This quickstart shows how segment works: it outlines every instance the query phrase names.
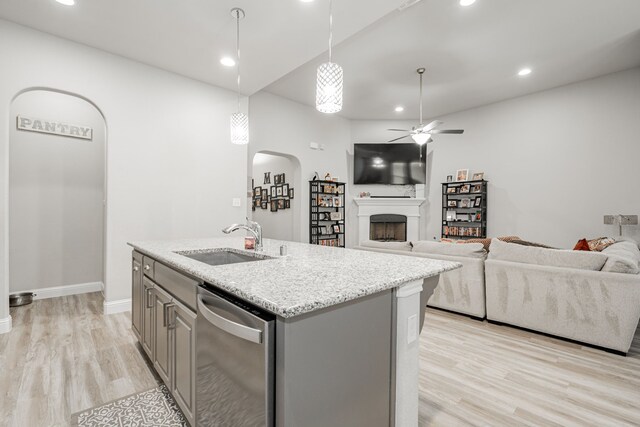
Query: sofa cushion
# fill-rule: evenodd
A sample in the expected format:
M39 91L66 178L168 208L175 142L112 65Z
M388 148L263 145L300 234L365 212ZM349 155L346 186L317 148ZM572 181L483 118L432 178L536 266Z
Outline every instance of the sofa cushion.
M597 271L601 270L608 258L605 254L594 252L549 249L543 248L523 246L494 239L491 244L489 255L490 259L539 265Z
M419 241L413 242L413 252L442 255L466 257L483 258L487 255L483 245L480 243L456 244L446 243L434 241L426 241Z
M601 271L620 273L635 274L640 274L640 250L635 242L627 241L621 241L609 246L602 251L602 254L606 254L608 257L607 261Z
M360 246L373 248L393 250L400 251L411 251L412 247L410 242L385 242L368 240L361 243Z

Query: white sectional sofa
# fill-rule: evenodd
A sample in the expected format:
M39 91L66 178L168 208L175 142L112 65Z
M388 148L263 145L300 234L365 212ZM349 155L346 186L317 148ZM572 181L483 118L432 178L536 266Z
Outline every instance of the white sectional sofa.
M386 242L366 241L361 243L356 249L451 261L462 263L462 268L442 274L432 296L425 303L429 306L448 310L482 319L486 316L485 303L485 285L484 264L487 254L482 243L473 243L462 245L429 241L403 242Z
M487 319L566 338L625 353L629 350L640 319L640 252L635 242L618 242L601 252L584 252L525 247L493 239L488 258L485 263Z

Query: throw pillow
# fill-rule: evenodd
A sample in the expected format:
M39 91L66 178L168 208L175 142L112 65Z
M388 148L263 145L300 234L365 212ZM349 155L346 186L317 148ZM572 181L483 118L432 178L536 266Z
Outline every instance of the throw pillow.
M614 244L616 242L615 239L608 237L600 237L602 238L593 239L588 241L589 247L591 251L595 251L599 252Z
M461 241L459 242L462 243L481 243L484 247L484 248L488 253L492 238L477 238L475 239L469 239Z
M591 251L589 243L586 239L582 239L578 241L573 250L580 251Z
M557 249L557 248L546 245L539 243L522 240L511 240L513 241L509 241L509 243L517 244L523 246L535 247L549 249Z

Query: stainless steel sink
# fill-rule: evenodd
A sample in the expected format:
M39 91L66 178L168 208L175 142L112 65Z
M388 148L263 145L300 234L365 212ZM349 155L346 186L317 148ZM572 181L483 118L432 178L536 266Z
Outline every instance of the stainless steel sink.
M176 252L179 254L189 258L212 266L216 266L248 262L261 261L271 258L264 255L256 254L242 253L239 251L228 249L215 249L215 250L191 252Z

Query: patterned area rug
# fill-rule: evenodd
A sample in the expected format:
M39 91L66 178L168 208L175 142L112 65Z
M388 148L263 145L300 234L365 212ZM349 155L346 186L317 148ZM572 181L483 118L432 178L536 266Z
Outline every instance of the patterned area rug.
M155 388L120 399L79 413L72 416L73 425L80 427L104 427L108 426L129 427L179 427L188 426L187 422L164 384Z

